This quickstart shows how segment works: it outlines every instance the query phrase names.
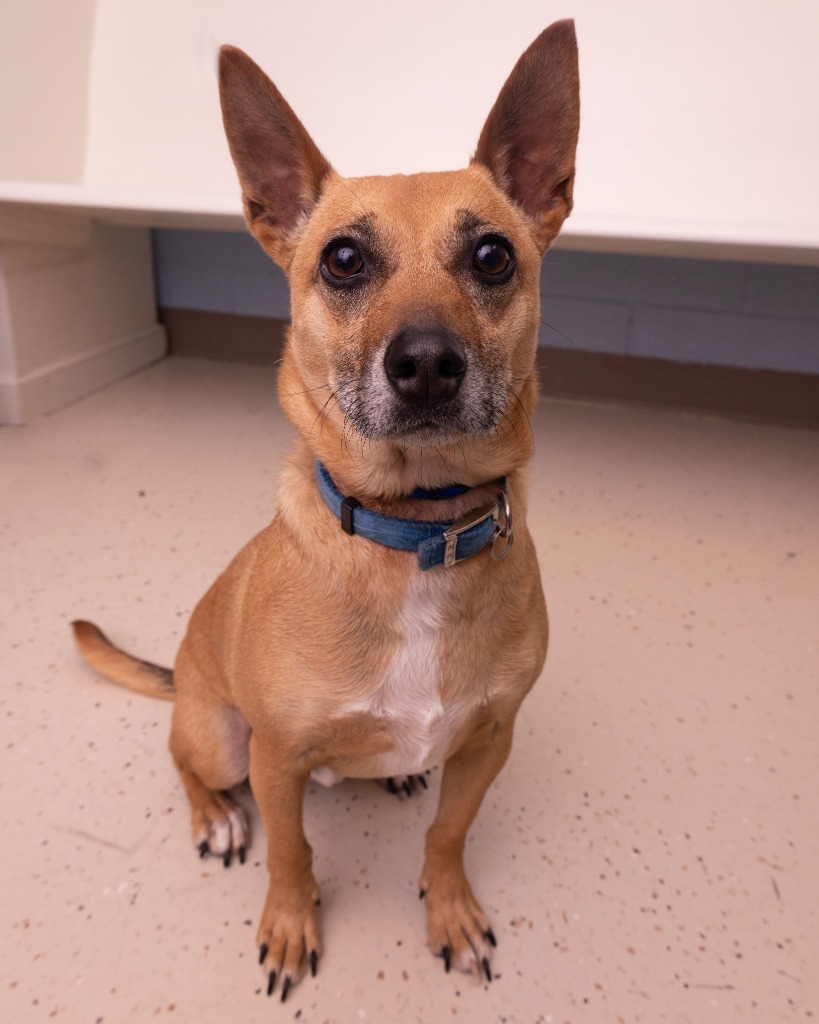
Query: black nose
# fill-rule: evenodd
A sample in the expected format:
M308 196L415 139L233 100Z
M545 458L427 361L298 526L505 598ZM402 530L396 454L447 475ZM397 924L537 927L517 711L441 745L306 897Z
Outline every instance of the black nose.
M384 359L385 371L392 387L402 398L411 403L431 407L453 397L457 392L466 370L465 354L462 345L454 336L444 329L425 330L416 328L407 328L392 339L387 348Z

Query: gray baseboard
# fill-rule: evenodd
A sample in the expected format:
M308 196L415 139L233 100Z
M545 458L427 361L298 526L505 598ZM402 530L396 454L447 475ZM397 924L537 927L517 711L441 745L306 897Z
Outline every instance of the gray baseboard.
M819 427L819 375L687 363L637 356L619 355L540 347L538 360L542 393L555 397L582 398L660 405L743 418L774 421L789 425Z
M263 317L161 307L158 312L160 322L166 327L170 355L257 364L272 365L280 356L288 326L288 321Z

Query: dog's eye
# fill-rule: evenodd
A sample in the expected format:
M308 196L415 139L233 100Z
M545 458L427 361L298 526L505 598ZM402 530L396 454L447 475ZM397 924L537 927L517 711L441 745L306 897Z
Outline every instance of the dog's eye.
M322 264L323 268L332 278L344 280L354 277L362 271L364 264L362 257L357 248L350 242L344 241L339 243L332 244L325 252Z
M496 278L508 276L511 271L513 263L513 257L508 244L505 240L494 236L486 236L479 241L475 249L473 257L473 267L482 275L486 275Z

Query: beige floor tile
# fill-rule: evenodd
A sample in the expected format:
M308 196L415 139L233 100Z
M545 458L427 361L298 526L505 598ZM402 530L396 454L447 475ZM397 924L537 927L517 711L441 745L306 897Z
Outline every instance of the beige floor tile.
M523 708L511 761L489 795L470 836L467 863L499 939L492 986L446 974L426 950L416 879L436 791L402 803L368 782L309 792L305 816L322 891L326 952L317 979L304 981L283 1006L265 998L252 940L265 887L264 842L258 830L247 866L228 870L191 852L184 796L165 748L170 707L136 697L98 679L73 653L67 622L79 616L95 619L122 645L169 664L192 606L228 558L273 514L277 462L291 435L275 405L273 375L256 367L170 360L25 428L0 432L0 536L2 540L2 849L0 1016L7 1021L128 1022L487 1022L736 1024L802 1021L819 1017L819 435L809 432L634 408L545 401L536 419L537 457L532 470L533 519L554 634L545 674Z

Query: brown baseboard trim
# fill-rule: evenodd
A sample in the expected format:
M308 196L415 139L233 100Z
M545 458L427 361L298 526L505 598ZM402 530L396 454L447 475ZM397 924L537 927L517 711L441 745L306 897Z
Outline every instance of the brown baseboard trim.
M547 347L541 347L537 353L542 392L548 396L662 405L736 417L771 420L793 425L819 426L819 376L805 374L681 363L643 357L606 354ZM269 318L167 308L161 308L158 316L168 331L170 354L269 365L280 357L288 322Z
M537 353L542 393L555 397L600 399L668 406L737 417L781 422L790 425L819 426L819 376L770 370L753 370L731 367L681 363L644 357L606 354L542 347Z
M172 308L160 307L158 314L159 321L166 327L170 355L203 358L215 360L271 365L280 357L288 325L287 321L271 318Z

